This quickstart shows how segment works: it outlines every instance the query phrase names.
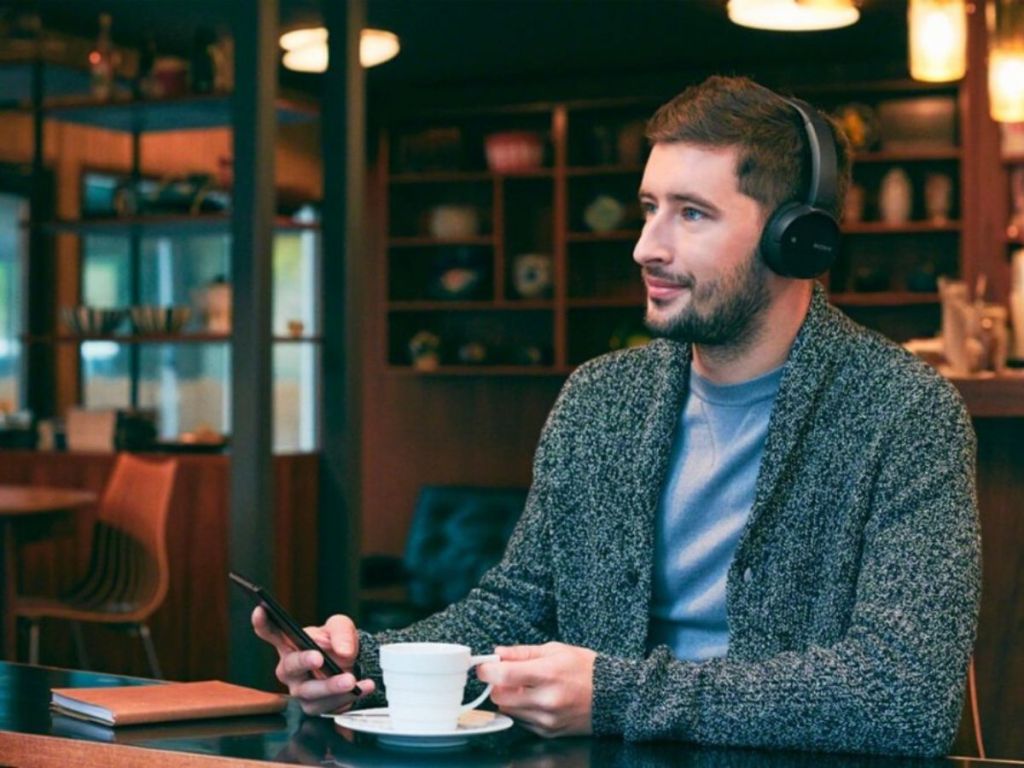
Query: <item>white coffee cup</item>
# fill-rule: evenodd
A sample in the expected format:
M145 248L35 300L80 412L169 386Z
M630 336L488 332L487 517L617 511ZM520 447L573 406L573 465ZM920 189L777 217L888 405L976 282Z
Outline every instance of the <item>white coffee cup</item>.
M430 642L388 644L380 647L380 661L388 706L388 713L395 730L409 733L436 733L454 730L462 713L478 707L490 694L492 686L488 685L478 697L468 704L462 704L468 670L481 663L500 660L497 655L473 655L469 647L458 644Z

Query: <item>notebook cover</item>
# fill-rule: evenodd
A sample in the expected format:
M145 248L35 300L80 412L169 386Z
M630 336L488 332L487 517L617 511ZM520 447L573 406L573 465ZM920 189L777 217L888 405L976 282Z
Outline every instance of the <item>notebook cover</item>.
M243 715L274 713L282 711L288 702L284 696L214 680L197 682L94 688L52 688L51 707L64 714L114 726Z

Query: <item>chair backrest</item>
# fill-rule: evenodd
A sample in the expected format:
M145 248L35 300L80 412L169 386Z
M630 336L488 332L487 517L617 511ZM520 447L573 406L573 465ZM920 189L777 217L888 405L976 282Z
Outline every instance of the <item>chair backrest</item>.
M108 611L115 610L127 621L141 621L148 617L164 600L169 586L169 568L166 541L166 525L177 467L177 461L152 462L124 453L119 455L100 502L89 573L77 593L75 601Z
M491 488L456 486L424 486L418 497L406 545L404 563L408 576L408 594L410 602L419 607L430 609L443 607L464 597L478 582L483 573L499 561L513 529L523 510L527 493L525 488Z

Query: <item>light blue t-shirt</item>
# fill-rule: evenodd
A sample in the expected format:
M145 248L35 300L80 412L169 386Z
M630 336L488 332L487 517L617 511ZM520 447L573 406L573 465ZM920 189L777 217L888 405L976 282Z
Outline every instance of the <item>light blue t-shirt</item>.
M655 549L648 647L667 644L679 660L698 661L725 655L730 644L726 612L726 577L751 509L772 407L782 374L782 367L750 381L731 385L717 385L699 376L691 367L690 384L673 449L668 477L660 501L655 524Z

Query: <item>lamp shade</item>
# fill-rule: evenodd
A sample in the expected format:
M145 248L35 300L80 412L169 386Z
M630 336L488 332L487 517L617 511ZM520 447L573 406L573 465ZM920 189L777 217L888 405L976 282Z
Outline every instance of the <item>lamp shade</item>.
M1024 122L1024 3L1019 0L993 0L987 6L989 39L988 60L988 87L991 118L1000 122Z
M910 0L908 8L909 61L911 78L927 82L946 82L961 79L966 73L967 13L965 0Z
M309 72L324 72L328 64L328 33L325 27L315 27L292 30L280 36L279 44L286 50L282 60L286 68L296 71ZM360 31L360 63L365 69L385 62L395 57L400 49L399 38L393 33L386 30L368 28Z
M859 19L859 11L851 0L729 0L727 7L728 18L738 25L759 29L779 31L810 31L839 28L851 25Z

